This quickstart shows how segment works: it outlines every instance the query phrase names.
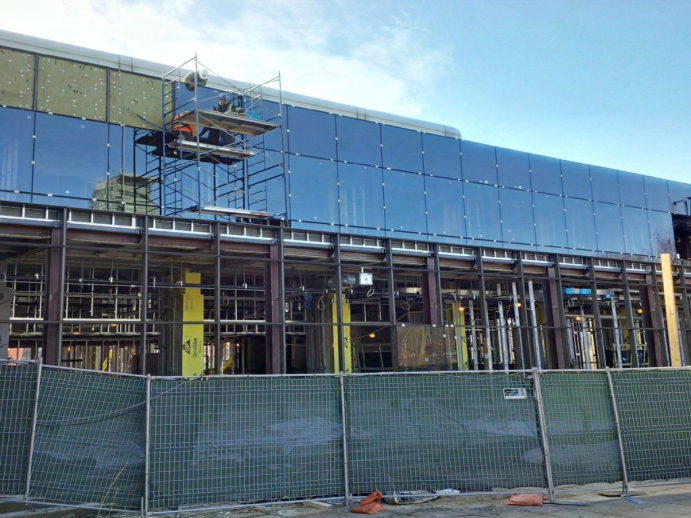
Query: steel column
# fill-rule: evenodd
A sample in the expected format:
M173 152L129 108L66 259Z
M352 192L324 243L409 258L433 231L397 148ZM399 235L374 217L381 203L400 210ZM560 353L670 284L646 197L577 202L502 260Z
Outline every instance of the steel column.
M283 346L281 338L281 326L276 325L282 323L281 314L283 308L280 303L283 286L280 285L280 248L278 243L269 245L269 250L268 259L265 266L265 308L266 330L266 372L272 374L281 374L283 371Z
M588 263L590 284L595 331L594 335L597 360L597 368L602 369L606 367L606 356L604 335L603 333L601 316L599 310L597 294L597 285L594 258L589 258Z
M139 374L146 375L147 367L147 355L148 351L147 332L148 300L148 245L148 216L142 216L142 230L141 249L142 257L141 282L140 315L141 326L139 356Z
M43 354L46 365L60 365L61 359L62 327L64 302L65 270L67 208L62 208L61 213L61 221L50 230L50 246L48 250L48 262L46 286L45 320L49 321L44 325L44 333Z
M389 289L388 291L389 313L390 337L391 346L392 368L393 371L399 371L398 359L397 338L396 295L396 290L393 260L392 244L391 239L386 239L387 249L385 250L388 276Z
M217 221L215 225L215 261L214 268L215 272L214 277L215 281L214 286L214 341L215 345L214 356L214 374L222 374L222 348L220 327L221 301L221 262L222 258L221 249L221 222ZM232 350L233 358L236 358Z

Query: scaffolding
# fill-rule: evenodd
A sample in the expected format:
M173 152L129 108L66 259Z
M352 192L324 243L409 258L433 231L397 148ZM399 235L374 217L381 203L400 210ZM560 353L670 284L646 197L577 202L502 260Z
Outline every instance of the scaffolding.
M157 209L139 207L135 212L173 216L196 213L205 218L248 220L284 219L286 213L285 165L283 149L281 74L259 85L238 84L221 78L198 60L196 54L190 60L162 75L162 117L158 130L142 132L136 136L136 144L145 151L146 158L142 170L137 173L135 204L154 200ZM216 75L213 88L206 86L210 73Z

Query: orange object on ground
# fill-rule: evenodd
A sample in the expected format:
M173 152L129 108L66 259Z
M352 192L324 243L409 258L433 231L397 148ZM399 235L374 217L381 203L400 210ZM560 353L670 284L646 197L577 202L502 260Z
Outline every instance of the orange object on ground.
M372 515L382 511L386 509L384 505L380 503L383 495L379 490L375 490L375 491L362 500L357 508L351 510L352 513Z
M544 496L541 494L513 494L505 503L505 505L522 506L543 506Z

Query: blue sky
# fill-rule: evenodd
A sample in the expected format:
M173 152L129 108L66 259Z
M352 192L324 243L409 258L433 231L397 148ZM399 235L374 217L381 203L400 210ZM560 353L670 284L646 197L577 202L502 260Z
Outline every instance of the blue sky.
M467 139L504 147L687 182L691 181L691 0L377 0L250 0L243 2L187 0L32 0L0 3L0 28L173 65L186 61L196 51L203 64L229 78L261 83L280 72L285 90L457 127Z

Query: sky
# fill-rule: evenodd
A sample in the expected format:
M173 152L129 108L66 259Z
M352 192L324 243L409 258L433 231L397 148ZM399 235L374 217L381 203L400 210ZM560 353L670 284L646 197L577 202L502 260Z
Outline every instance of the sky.
M194 55L209 69L223 77L262 84L280 72L283 90L456 127L466 139L513 149L691 183L691 0L247 0L237 3L227 0L6 0L0 2L0 29L178 66Z

